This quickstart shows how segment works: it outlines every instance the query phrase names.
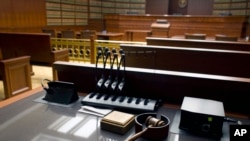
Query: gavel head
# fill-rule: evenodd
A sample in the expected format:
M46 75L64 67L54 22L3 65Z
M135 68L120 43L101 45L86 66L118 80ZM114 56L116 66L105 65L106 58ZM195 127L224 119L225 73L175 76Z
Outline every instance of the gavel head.
M145 122L146 126L150 126L151 125L153 127L160 127L165 125L165 122L164 121L151 116L149 116L147 117Z
M157 115L156 113L143 113L145 114L140 114L135 117L135 132L137 133L141 131L142 131L145 126L145 124L148 129L141 137L152 140L160 140L166 138L168 135L170 122L169 118L163 115L160 116L158 120Z

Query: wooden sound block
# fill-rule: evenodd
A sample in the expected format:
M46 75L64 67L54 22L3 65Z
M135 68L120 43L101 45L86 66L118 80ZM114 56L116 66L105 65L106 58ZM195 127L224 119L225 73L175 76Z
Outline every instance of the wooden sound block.
M116 111L112 111L112 112L105 116L103 118L101 121L101 129L103 129L117 133L122 134L126 133L133 125L134 127L134 120L135 116L132 114L130 114L122 112Z

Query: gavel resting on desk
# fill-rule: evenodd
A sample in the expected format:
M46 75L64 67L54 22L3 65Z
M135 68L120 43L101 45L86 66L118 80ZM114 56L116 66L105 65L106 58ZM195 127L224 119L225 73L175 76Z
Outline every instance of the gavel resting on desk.
M145 123L146 127L145 129L139 132L125 140L126 141L133 141L137 139L143 134L151 127L160 127L165 125L166 123L162 120L155 118L151 116L148 116L146 119Z

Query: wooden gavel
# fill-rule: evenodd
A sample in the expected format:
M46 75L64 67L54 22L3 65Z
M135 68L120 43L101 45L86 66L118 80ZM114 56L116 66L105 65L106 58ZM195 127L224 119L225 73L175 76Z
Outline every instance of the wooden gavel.
M151 116L148 116L145 121L146 128L143 130L139 132L125 140L126 141L133 141L137 139L148 130L149 127L160 127L165 125L166 123L163 121L159 119L155 118Z

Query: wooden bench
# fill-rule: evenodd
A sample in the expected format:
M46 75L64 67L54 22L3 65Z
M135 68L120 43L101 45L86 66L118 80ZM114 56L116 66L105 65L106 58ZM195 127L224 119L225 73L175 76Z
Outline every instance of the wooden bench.
M30 56L24 56L6 59L2 59L1 56L1 48L0 51L0 80L4 81L3 82L4 89L4 93L5 99L9 98L15 95L32 89L31 81L31 77L30 72L31 72L30 65Z
M209 40L193 40L181 38L168 38L146 37L146 39L147 45L151 45L166 46L185 47L189 48L189 47L194 48L198 48L217 49L232 50L245 51L250 51L250 42L242 41L235 42L229 41L216 41L215 39Z
M156 99L160 98L165 102L169 104L177 104L181 105L184 96L189 96L202 98L213 99L223 101L226 112L232 112L244 114L249 115L249 110L248 106L246 106L249 102L248 95L250 91L250 79L248 78L234 77L222 75L212 75L197 73L192 73L177 71L162 70L152 69L138 68L126 67L126 95L130 96ZM95 77L96 73L101 73L103 68L99 67L96 72L94 64L83 64L67 62L58 61L54 63L54 69L56 69L58 75L58 79L62 81L72 82L76 85L79 92L87 93L95 91L96 83Z
M140 45L120 44L120 48L124 50L126 55L126 66L132 67L145 68L157 69L162 70L167 70L187 72L201 73L208 74L223 75L230 76L245 77L250 78L250 64L249 66L250 58L250 51L222 50L217 49L197 48L176 47L164 46Z
M0 47L2 50L4 60L6 58L11 58L23 56L31 56L30 60L31 64L46 65L52 66L53 62L60 60L61 61L69 61L69 54L67 49L60 50L56 51L52 51L52 48L50 42L50 34L44 33L7 33L1 32L0 35ZM53 72L53 74L54 79L56 79L54 76L56 76L55 72Z

